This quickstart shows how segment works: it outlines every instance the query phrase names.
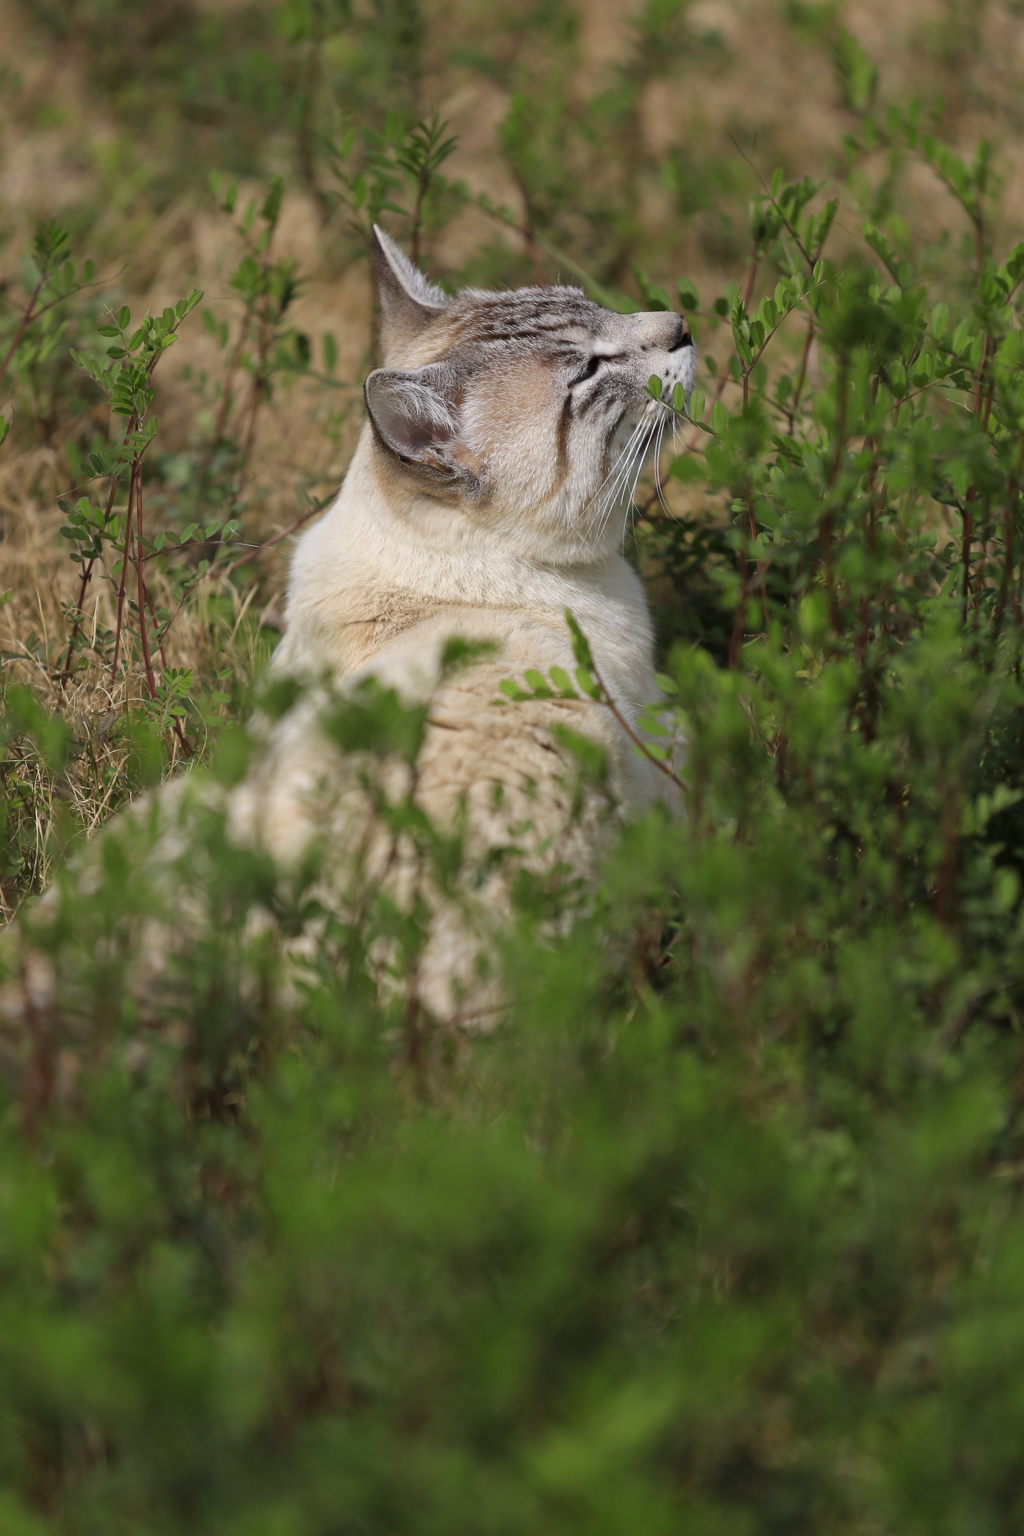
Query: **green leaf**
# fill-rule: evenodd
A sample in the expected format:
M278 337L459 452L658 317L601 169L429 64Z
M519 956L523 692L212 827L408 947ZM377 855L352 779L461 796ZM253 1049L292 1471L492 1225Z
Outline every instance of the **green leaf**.
M441 654L439 671L442 678L446 679L476 662L489 657L497 653L498 647L494 641L471 641L457 635L451 637L446 641ZM225 527L225 535L228 528L234 526L230 524Z
M677 282L677 289L681 305L684 310L694 311L700 309L700 303L697 290L694 284L687 278L679 278Z
M556 722L551 729L552 737L577 759L588 778L599 784L605 783L608 775L608 754L603 746L589 737L573 730L562 722Z
M1016 287L1024 273L1024 242L1019 242L1011 251L1000 269L1007 279L1010 287Z
M568 673L562 667L552 666L549 673L551 681L555 688L562 697L568 699L577 698L579 695Z
M689 453L675 458L670 467L670 475L684 484L693 484L702 482L707 479L707 466L702 456ZM710 430L702 426L701 430L705 432Z
M576 670L576 678L580 689L585 695L594 700L600 700L603 696L602 690L592 673L587 667L581 665Z
M868 111L874 99L878 80L878 68L871 60L857 39L844 28L840 28L834 45L836 69L843 88L847 106L856 114L862 115Z
M530 686L535 697L543 699L553 697L552 690L544 676L537 669L526 669L524 673L525 680Z
M589 642L571 611L567 607L564 611L565 619L570 632L573 653L578 666L591 670L595 666Z
M671 311L672 307L671 299L665 289L650 279L644 270L634 263L632 270L649 311L661 312Z
M889 237L879 228L869 221L862 224L862 236L880 258L895 281L901 287L905 287L910 279L910 265L900 257Z
M260 217L271 227L275 226L279 217L283 200L284 186L283 178L279 174L275 174L271 180L270 188L260 210Z

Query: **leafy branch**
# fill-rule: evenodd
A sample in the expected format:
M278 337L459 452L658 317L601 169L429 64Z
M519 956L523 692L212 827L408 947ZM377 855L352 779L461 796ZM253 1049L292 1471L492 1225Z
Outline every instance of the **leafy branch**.
M572 612L566 608L565 618L570 634L575 662L575 680L560 666L551 667L546 676L537 669L527 669L523 675L527 688L508 678L498 685L503 698L513 702L540 700L592 701L608 709L638 752L682 791L686 786L671 766L672 748L645 742L622 712L597 668L589 641ZM668 730L649 710L644 717L644 727L653 734L668 735Z
M28 263L30 287L27 291L27 299L16 321L12 337L0 362L0 382L4 377L32 327L49 312L92 284L94 279L94 263L87 258L80 273L70 255L70 240L67 232L55 219L38 223L34 234L31 257ZM10 430L11 422L0 416L0 444L5 440Z

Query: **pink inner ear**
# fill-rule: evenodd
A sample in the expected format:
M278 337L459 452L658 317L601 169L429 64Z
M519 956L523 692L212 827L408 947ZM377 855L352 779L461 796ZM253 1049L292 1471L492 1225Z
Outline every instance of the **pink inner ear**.
M450 426L441 425L414 418L405 418L403 425L405 429L405 440L411 450L417 451L453 441L456 433Z
M447 413L443 402L438 398L435 405L419 390L397 388L386 391L375 402L375 413L381 433L403 455L420 458L430 449L451 443L457 436L455 424Z

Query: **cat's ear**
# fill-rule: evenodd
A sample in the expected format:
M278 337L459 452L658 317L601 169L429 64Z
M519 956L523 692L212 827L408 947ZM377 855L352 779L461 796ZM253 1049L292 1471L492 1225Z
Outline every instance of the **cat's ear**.
M373 225L373 259L381 312L381 343L386 360L397 348L415 339L451 302L443 291L431 284L382 229Z
M463 438L457 399L461 394L458 380L441 365L430 365L418 370L380 369L370 373L363 388L370 418L379 444L419 478L424 488L439 491L456 488L460 493L479 494L486 468Z

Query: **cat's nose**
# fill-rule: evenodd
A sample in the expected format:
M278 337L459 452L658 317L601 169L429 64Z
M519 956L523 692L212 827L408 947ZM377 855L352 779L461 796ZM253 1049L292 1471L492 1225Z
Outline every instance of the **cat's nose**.
M675 341L666 349L671 352L692 346L692 336L688 324L682 316L672 316L677 322L677 332Z
M658 350L672 352L692 345L692 338L687 324L681 316L673 312L659 311L634 315L632 319L641 329L643 350Z

